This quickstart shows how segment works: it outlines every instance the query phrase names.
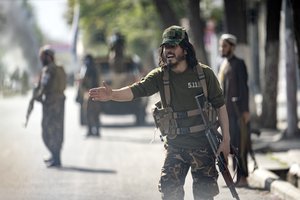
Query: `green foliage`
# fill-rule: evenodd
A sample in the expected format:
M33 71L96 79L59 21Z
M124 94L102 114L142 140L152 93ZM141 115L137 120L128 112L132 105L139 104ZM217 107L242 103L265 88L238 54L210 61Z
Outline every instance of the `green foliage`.
M181 1L183 0L170 0L169 2L171 6L171 7L177 15L177 16L180 20L180 18L185 18L186 16L186 1L188 0Z
M143 0L121 0L123 1L115 0L79 0L80 6L80 30L82 31L85 48L92 49L99 48L101 47L104 54L108 51L102 49L108 46L107 44L108 39L114 32L119 31L125 36L126 42L126 48L128 53L132 53L139 52L139 54L146 53L148 48L155 48L160 37L157 33L159 26L159 20L154 7L151 1ZM72 20L73 8L75 4L75 0L68 0L69 9L66 16L70 24Z

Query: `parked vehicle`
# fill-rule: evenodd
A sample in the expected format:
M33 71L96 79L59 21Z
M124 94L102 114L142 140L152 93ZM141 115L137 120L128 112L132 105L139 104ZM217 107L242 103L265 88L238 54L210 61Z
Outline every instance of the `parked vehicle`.
M126 56L123 61L123 70L118 70L112 69L112 68L107 57L98 57L94 60L98 70L100 82L104 81L108 84L113 88L118 88L126 86L131 84L141 79L142 78L141 69L141 64L132 57ZM148 98L146 97L144 98L140 98L133 101L127 102L118 102L112 101L104 102L100 102L101 106L100 107L100 114L102 113L110 115L124 115L131 114L135 115L136 120L135 121L135 125L141 125L145 123L146 112L146 108L148 103Z
M115 32L110 38L108 46L109 51L107 56L99 56L94 58L94 63L97 69L97 72L99 76L99 84L100 86L104 80L108 84L113 88L120 88L134 83L142 78L142 66L139 59L138 55L127 55L125 52L125 37L119 32ZM100 116L101 114L116 115L124 115L131 114L135 115L136 120L135 121L135 125L141 125L145 123L146 112L146 108L148 103L148 98L144 97L128 102L117 102L113 101L103 102L99 102ZM81 122L84 123L85 122L84 115L81 114Z

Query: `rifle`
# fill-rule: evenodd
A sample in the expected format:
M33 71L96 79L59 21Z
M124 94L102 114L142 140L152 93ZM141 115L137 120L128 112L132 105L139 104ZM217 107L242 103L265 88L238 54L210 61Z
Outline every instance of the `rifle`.
M222 152L218 155L217 153L218 147L221 141L222 137L222 136L217 130L214 124L210 124L208 118L207 113L203 110L203 106L201 102L205 102L205 97L203 93L202 94L195 96L198 108L199 108L203 122L206 128L205 131L206 136L209 142L211 148L213 152L217 159L217 164L226 184L230 191L234 199L240 200L240 199L237 192L232 178L227 166L226 160L223 153ZM235 147L230 147L233 148Z
M31 99L28 106L26 116L26 120L24 125L26 129L29 119L29 118L34 107L34 99Z
M24 125L26 129L29 119L30 116L32 111L33 111L34 105L34 100L36 99L40 101L40 97L39 99L38 96L37 96L39 88L38 87L34 88L32 93L32 97L29 102L26 115L26 120Z

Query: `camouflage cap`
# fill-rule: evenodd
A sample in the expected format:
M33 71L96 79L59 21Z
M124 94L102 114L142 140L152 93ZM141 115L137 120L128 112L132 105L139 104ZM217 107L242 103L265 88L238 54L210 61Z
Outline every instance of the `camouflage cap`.
M223 40L224 40L231 44L232 45L236 45L237 41L237 39L234 35L230 34L222 34L220 39Z
M162 42L161 46L165 44L168 44L177 45L184 39L186 34L186 30L183 27L174 25L164 30L162 37Z

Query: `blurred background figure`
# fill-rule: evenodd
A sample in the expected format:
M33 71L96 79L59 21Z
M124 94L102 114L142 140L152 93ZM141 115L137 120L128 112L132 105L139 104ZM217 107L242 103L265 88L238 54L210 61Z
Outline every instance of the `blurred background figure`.
M95 136L99 137L100 136L100 132L99 130L100 126L99 115L100 108L99 107L99 103L97 103L91 100L88 95L88 90L94 87L98 87L99 85L99 78L97 69L95 65L93 56L89 54L86 54L83 60L83 65L80 70L80 77L77 96L76 99L77 102L80 103L80 118L81 125L83 125L87 126L87 133L84 135L87 137L91 136Z
M228 112L231 144L238 149L238 166L237 162L233 161L233 166L237 171L237 176L236 185L242 187L247 186L248 168L247 158L249 151L248 144L252 141L250 140L249 125L250 118L249 109L249 99L248 78L247 69L244 60L236 57L234 53L237 42L236 36L229 34L223 34L220 39L220 53L223 59L223 60L219 67L218 73L218 77L224 93L227 108Z
M34 90L32 98L30 101L33 107L34 100L41 102L43 107L42 124L42 135L43 141L50 153L51 154L49 158L45 158L44 161L47 167L61 167L61 151L63 142L64 134L64 108L65 98L64 91L66 87L66 74L63 67L57 66L55 62L54 51L48 47L45 46L40 49L40 59L43 66L41 75L39 79L37 87Z
M124 62L125 57L124 53L125 55L124 49L125 51L125 41L124 34L123 36L120 32L116 32L110 37L109 44L109 53L108 55L110 67L112 67L112 68L114 72L118 73L126 71L125 63Z

